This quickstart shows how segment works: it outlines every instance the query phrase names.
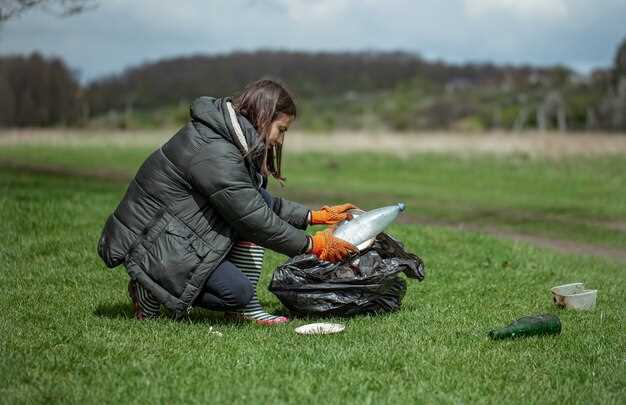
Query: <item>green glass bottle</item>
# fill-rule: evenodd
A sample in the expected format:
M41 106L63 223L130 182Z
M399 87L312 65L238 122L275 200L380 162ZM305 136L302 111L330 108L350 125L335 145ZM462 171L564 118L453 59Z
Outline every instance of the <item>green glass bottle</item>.
M560 320L557 316L549 314L526 316L512 322L509 326L493 330L489 332L489 337L495 340L525 336L544 335L558 335L561 331L561 324Z

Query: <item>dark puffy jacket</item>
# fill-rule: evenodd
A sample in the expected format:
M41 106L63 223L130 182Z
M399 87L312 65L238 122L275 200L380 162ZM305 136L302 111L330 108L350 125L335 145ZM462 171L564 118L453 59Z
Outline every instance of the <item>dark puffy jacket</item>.
M227 254L236 239L248 240L288 256L294 256L303 252L307 245L306 229L308 209L299 204L275 197L271 210L258 191L263 180L252 158L244 156L248 148L255 143L257 135L255 130L245 118L235 113L228 98L221 99L202 97L193 102L191 109L191 120L165 144L150 155L140 168L119 205L106 222L98 244L98 253L109 268L124 264L131 276L147 288L178 317L188 311L211 273Z

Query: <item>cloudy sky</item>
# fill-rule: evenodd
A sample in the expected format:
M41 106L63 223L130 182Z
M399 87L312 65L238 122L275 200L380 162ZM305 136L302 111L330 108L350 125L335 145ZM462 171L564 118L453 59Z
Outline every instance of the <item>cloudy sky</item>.
M275 49L292 50L401 50L420 53L424 57L454 62L487 61L499 63L528 63L538 65L561 63L582 71L611 64L616 47L626 35L626 0L264 0L180 0L172 2L156 0L100 0L98 8L73 17L60 18L41 11L31 11L0 26L0 54L28 53L36 50L47 55L60 56L86 80L121 71L126 67L161 58L198 53L217 53L235 50Z

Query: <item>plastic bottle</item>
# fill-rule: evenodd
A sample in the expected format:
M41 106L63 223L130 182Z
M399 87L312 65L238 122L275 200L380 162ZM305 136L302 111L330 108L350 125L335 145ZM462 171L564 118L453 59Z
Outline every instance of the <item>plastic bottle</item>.
M334 236L351 243L357 246L366 241L375 237L386 229L398 216L405 208L403 202L395 205L378 208L364 213L351 220L340 224L334 232Z

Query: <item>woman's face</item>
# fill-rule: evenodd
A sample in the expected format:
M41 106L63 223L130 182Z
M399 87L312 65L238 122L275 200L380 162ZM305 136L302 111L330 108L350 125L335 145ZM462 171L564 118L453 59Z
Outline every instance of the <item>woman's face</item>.
M283 113L279 113L278 117L271 123L269 138L268 136L269 146L272 147L278 145L282 145L284 140L284 135L293 121L294 117Z

